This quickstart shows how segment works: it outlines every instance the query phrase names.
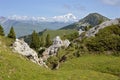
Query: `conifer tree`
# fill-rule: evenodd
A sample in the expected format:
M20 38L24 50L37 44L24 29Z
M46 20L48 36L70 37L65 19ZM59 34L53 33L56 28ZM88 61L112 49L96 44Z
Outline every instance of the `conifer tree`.
M47 33L46 40L46 47L49 47L51 44L52 43L50 39L50 35L48 34Z
M45 42L43 37L41 37L40 40L40 46L43 47L45 46Z
M16 39L16 35L13 27L12 26L8 35L8 37L14 39L15 40Z
M40 41L38 33L37 34L35 30L34 30L31 37L31 42L30 47L36 50L40 47Z
M6 35L4 33L4 30L2 26L0 24L0 35L2 36Z

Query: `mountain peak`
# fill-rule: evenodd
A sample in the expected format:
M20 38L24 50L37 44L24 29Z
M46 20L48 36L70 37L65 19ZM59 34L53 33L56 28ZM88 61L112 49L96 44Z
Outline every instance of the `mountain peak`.
M70 25L66 26L60 29L80 29L78 28L89 26L89 25L93 27L105 21L110 20L110 19L106 17L101 15L102 14L96 13L91 13L89 14L85 17L81 19L77 22Z
M91 13L88 15L101 15L101 14L94 12L96 13Z
M90 24L92 26L98 25L100 23L105 21L110 20L110 19L98 13L91 13L89 14L78 22L81 22L82 24L86 23Z
M91 16L94 17L92 16L97 17L103 17L108 19L108 18L98 13L91 13L86 16Z
M53 20L63 22L61 21L68 22L73 22L77 21L76 15L75 17L72 13L69 13L61 16L55 16L54 15Z

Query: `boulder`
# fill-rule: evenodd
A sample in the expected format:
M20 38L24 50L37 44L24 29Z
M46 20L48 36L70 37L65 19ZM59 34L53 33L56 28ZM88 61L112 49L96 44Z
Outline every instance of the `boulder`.
M48 48L44 51L42 55L43 55L42 59L45 60L47 60L48 57L56 55L58 51L58 49L62 47L62 46L66 48L70 45L70 41L66 39L67 40L60 40L62 39L58 36L55 36L57 37L53 39L53 44Z
M40 65L42 65L46 66L42 59L43 58L38 58L38 56L36 52L32 49L31 49L27 43L25 42L24 41L24 40L15 39L17 40L13 43L12 47L14 52L16 52L26 57L31 60L31 61Z
M80 36L82 34L80 33L86 32L81 29L80 28L78 32Z
M70 44L70 41L67 39L63 41L63 45L66 49Z

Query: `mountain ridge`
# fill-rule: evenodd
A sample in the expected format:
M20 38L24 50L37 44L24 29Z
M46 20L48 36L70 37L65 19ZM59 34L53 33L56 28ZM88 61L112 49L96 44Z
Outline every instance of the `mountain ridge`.
M105 21L110 20L110 19L106 17L101 15L102 14L96 13L91 13L89 14L85 17L79 20L79 21L69 25L59 29L74 29L85 28L87 26L92 26L93 27Z
M31 21L44 22L74 22L78 20L76 16L71 13L66 13L68 14L58 16L48 17L41 17L37 16L39 17L31 16L22 16L16 15L6 17L11 20L24 21Z
M52 30L58 29L64 26L66 26L72 23L73 23L71 18L71 22L69 22L68 18L69 20L70 16L74 18L75 19L77 18L71 14L66 14L68 15L60 16L55 16L54 18L58 19L57 21L42 21L30 20L31 18L29 20L29 17L26 21L23 17L23 20L18 20L5 17L1 16L0 19L0 25L2 25L5 31L6 35L7 35L9 31L11 26L13 26L15 30L17 37L23 36L26 35L31 34L33 30L37 30L35 31L39 32L45 29L54 29ZM62 20L63 20L64 16L65 17L67 21L65 23L64 21L60 21L59 22L59 18ZM22 34L21 32L22 30Z

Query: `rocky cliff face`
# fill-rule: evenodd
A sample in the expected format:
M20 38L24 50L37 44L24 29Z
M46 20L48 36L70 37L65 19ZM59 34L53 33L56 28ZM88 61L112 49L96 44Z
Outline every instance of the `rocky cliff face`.
M95 34L99 32L99 30L104 28L108 26L120 24L120 18L116 18L118 19L110 20L111 21L106 21L102 23L101 24L96 26L92 28L88 31L87 31L85 36L88 37L95 36Z
M57 35L55 39L54 37L53 43L50 47L45 50L42 55L43 55L42 59L43 57L43 60L47 60L48 57L52 56L57 54L59 48L63 46L63 47L67 48L68 47L70 43L69 40L65 39L67 40L60 40L62 39L58 36Z
M25 40L21 40L17 39L16 40L13 44L12 47L14 52L16 52L26 57L32 61L33 62L38 64L42 66L42 65L46 67L47 67L43 61L42 58L38 58L38 56L36 52L32 49L30 48L28 44L23 41Z

